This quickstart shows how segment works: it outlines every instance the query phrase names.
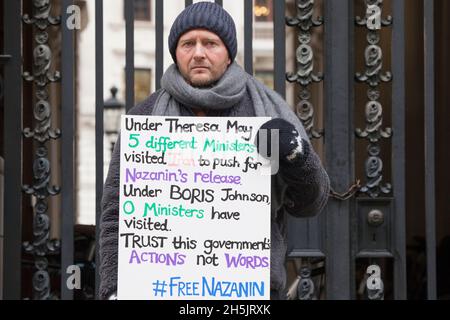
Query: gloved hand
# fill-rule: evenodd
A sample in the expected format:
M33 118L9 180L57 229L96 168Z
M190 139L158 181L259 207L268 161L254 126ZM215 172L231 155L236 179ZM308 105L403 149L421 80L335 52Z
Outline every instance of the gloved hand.
M114 292L110 294L107 298L107 300L117 300L117 292Z
M279 157L280 161L293 164L301 162L305 157L309 149L309 143L301 138L301 137L294 125L284 119L279 118L273 119L263 124L259 130L256 139L255 144L259 153L264 157L266 157L266 155L260 153L259 131L263 129L267 130L267 152L267 157L272 157L271 138L271 130L275 129L279 129L279 139L278 143L279 149Z

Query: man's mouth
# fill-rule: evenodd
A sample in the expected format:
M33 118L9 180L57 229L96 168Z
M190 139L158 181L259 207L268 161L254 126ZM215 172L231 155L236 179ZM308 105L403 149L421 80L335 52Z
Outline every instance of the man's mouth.
M195 66L191 68L192 70L199 69L210 69L208 67L204 66Z

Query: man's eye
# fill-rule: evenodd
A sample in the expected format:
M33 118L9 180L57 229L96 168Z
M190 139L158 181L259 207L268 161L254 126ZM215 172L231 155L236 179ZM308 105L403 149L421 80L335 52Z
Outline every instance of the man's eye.
M193 42L184 42L183 45L183 47L192 47L193 46Z

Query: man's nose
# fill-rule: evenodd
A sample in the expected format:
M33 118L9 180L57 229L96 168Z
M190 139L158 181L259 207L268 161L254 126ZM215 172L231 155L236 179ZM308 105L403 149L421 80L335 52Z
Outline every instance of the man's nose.
M197 43L195 47L194 56L194 58L199 59L204 58L205 56L205 52L204 47L201 43Z

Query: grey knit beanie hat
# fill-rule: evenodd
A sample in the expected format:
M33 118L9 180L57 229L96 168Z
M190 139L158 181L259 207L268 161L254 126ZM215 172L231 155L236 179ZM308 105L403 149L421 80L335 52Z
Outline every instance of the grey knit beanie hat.
M218 35L222 40L228 51L231 62L233 62L237 53L237 44L235 23L230 15L218 4L210 2L199 2L188 6L181 12L175 20L171 28L168 41L169 49L171 56L176 64L176 50L179 38L185 33L193 29L200 28L206 29Z

